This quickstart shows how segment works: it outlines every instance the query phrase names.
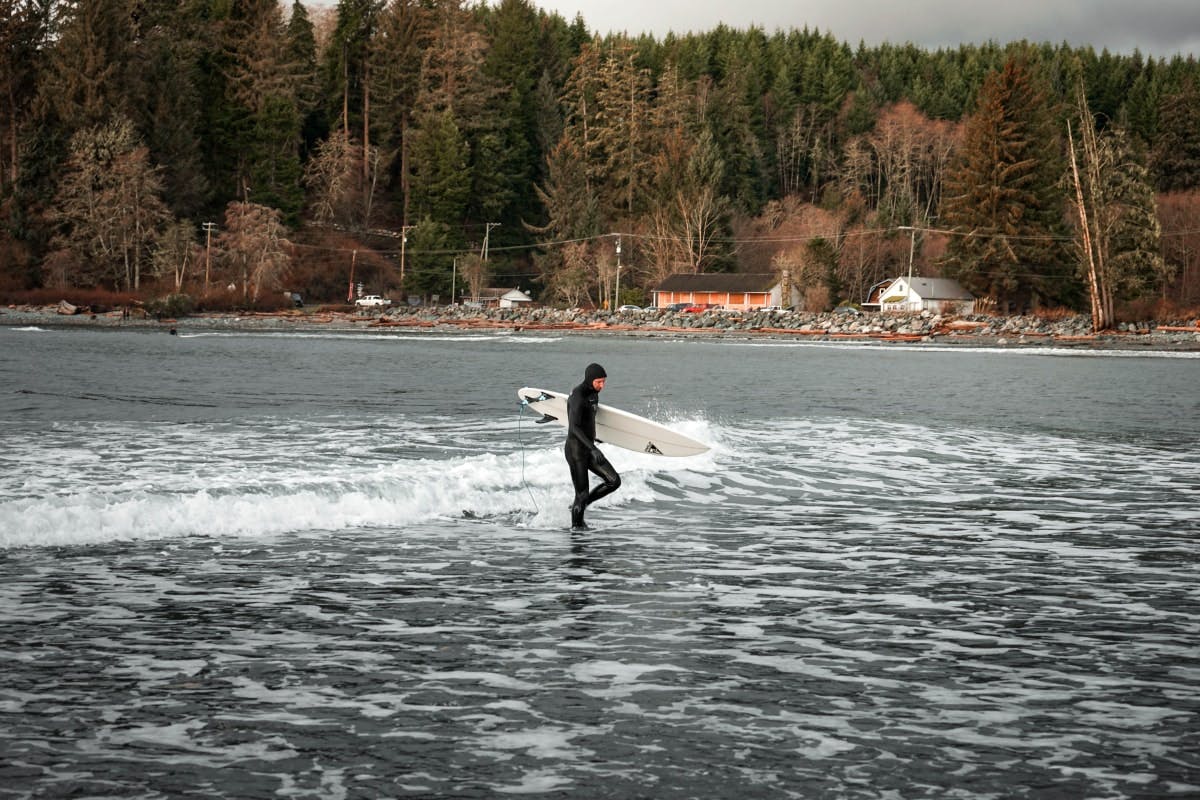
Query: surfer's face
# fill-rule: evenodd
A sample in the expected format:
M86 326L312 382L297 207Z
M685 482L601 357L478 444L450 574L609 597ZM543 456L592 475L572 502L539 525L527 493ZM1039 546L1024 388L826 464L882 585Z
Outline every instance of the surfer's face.
M606 381L606 377L602 377L592 380L592 386L595 391L600 391L604 388Z

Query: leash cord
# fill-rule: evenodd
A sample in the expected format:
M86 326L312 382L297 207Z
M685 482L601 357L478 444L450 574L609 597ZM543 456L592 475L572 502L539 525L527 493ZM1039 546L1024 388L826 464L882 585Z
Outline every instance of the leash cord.
M525 448L522 433L522 426L521 422L524 416L525 409L530 403L526 400L522 400L519 404L520 409L518 419L518 440L520 448L521 458L521 480L529 496L534 509L535 515L541 513L530 487L525 478Z

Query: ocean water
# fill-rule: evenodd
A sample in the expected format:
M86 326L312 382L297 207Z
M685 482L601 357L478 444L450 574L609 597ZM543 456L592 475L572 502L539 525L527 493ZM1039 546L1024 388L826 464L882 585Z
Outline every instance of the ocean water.
M1200 796L1200 357L1192 355L828 345L768 340L495 334L161 332L0 328L0 797L449 798L1159 798ZM611 375L601 401L666 422L713 445L709 454L678 460L608 449L624 486L588 512L592 531L569 532L570 483L561 450L564 430L522 416L514 392L524 384L568 391L594 359Z

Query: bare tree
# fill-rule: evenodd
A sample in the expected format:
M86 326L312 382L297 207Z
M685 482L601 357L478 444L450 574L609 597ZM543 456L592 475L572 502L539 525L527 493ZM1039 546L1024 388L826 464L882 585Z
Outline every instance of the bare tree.
M170 216L161 198L163 184L159 170L150 163L148 148L136 141L131 121L116 117L106 124L82 130L73 137L67 164L50 218L59 228L53 244L77 255L80 263L92 265L92 270L76 273L74 282L89 283L101 278L109 278L128 289L139 289L143 261L160 227Z
M281 288L281 280L291 262L286 248L291 244L283 237L286 231L281 221L282 216L279 210L247 202L233 201L227 207L222 232L214 242L222 259L241 281L243 298L256 302L262 289Z
M313 212L315 221L321 224L338 224L352 226L357 216L355 212L360 206L358 201L361 188L359 181L359 149L350 139L348 133L341 129L334 129L327 140L321 143L316 153L305 168L304 181L313 196Z
M546 277L547 287L551 296L559 300L569 307L579 307L589 299L591 249L586 242L573 242L563 246L561 264Z
M471 253L460 260L460 269L464 279L467 283L472 298L479 298L490 278L490 269L487 262L478 254Z
M194 224L188 221L179 221L169 225L159 234L153 258L156 276L160 277L167 274L172 276L174 290L177 294L183 290L185 279L192 265L199 262L203 252L198 244L196 230Z
M654 264L650 271L651 275L659 280L684 268L693 273L704 272L718 254L716 241L727 221L730 206L728 199L717 192L725 168L709 131L705 129L693 145L681 129L665 139L660 152L655 158L654 167L659 199L652 216L654 236L648 248Z

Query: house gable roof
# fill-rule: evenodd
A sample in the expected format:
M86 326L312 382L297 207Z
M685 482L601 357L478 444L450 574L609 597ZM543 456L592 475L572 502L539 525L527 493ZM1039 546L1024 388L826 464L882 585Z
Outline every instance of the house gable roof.
M957 280L944 278L935 278L913 277L911 281L911 289L918 296L926 300L974 300L975 296L965 289ZM907 278L898 278L892 283L893 287Z
M655 292L770 292L779 281L776 273L701 273L691 274L682 273L669 276L656 287Z
M517 302L531 302L532 298L526 293L519 289L499 287L482 288L478 296L482 299L500 299L511 300Z

